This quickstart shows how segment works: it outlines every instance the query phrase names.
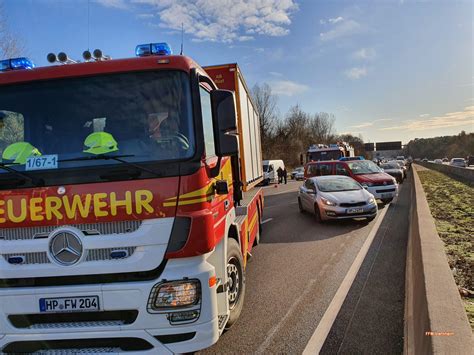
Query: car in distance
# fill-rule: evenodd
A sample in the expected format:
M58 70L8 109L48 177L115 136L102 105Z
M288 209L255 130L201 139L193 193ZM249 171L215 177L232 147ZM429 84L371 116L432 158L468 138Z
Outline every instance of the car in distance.
M462 167L465 168L466 166L466 161L462 158L452 158L449 164L449 165L458 167Z
M398 193L398 186L395 179L388 174L383 172L376 164L369 160L362 160L358 161L349 161L345 162L339 161L327 161L309 162L305 167L305 179L315 176L337 175L348 176L354 179L369 191L375 198L380 200L385 204L390 203Z
M428 159L426 157L422 159L422 162L428 162Z
M378 210L377 204L374 196L361 186L358 182L351 178L346 176L340 176L331 175L308 178L299 190L298 199L299 208L301 212L307 211L315 214L316 220L322 222L327 220L342 219L365 218L370 221L376 217Z
M403 178L404 180L407 176L407 167L402 161L398 160L390 160L392 161L388 161L388 163L398 165L401 170L402 170L403 174Z
M295 180L297 181L304 180L304 168L302 171L298 171L295 176Z
M469 166L474 165L474 155L470 155L466 157L466 165Z
M304 167L298 167L294 169L291 173L291 179L296 179L296 175L299 173L303 173L304 175Z
M441 159L436 159L435 158L434 163L439 164L443 164L443 160Z
M403 182L403 180L405 177L405 173L401 167L395 162L390 162L386 163L382 163L379 167L382 168L384 172L392 176L396 179L399 184Z
M443 163L448 163L449 161L450 160L446 157L442 159Z

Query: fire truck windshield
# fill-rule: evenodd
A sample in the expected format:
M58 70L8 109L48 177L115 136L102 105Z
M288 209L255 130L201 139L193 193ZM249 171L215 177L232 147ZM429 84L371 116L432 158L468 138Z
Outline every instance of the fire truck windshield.
M177 71L150 71L79 78L73 78L11 85L0 87L0 150L1 164L17 171L68 169L80 169L85 167L121 164L113 159L79 159L110 154L125 156L124 160L135 164L174 161L191 158L195 151L195 146L189 78L185 73ZM1 169L0 174L12 174L7 169Z
M343 156L342 152L339 150L328 150L326 151L308 152L308 157L309 161L334 160L338 160L341 156Z

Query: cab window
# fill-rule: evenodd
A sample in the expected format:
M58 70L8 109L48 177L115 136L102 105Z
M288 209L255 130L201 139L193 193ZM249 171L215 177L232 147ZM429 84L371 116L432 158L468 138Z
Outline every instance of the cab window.
M212 112L210 94L204 88L200 87L201 108L202 112L203 128L206 157L212 157L216 155L215 150L214 136L212 116Z

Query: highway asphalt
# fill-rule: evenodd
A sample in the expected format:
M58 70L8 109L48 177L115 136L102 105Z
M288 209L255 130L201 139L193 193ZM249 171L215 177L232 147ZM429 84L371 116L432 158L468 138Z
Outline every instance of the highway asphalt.
M377 220L368 224L364 221L342 221L317 224L312 215L299 213L297 202L297 190L301 182L289 181L287 185L265 187L264 229L260 245L254 248L247 270L245 304L240 318L233 328L225 333L214 346L200 353L205 354L234 354L241 353L264 354L270 353L301 354L306 346L335 295L343 280ZM383 238L376 237L373 243L377 249L368 251L367 257L372 257L369 266L362 265L361 270L375 265ZM341 349L341 338L339 328L337 334L330 333L332 343L324 346L327 353ZM398 352L400 327L398 318L403 317L403 301L397 314L395 347L384 349ZM400 223L400 218L391 217L385 224L384 228L388 230L396 230L394 222ZM396 296L403 300L403 291L398 289L403 282L403 276L399 272L396 292L401 294ZM355 284L365 284L366 276L357 276ZM358 298L362 290L350 290L351 298ZM403 269L403 251L396 259ZM359 309L342 306L353 314ZM335 323L340 328L343 323L339 320L341 313ZM403 240L400 248L404 249Z

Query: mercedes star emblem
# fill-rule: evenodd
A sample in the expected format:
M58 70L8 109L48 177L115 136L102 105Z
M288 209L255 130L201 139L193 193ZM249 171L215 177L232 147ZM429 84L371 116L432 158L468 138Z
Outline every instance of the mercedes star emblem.
M50 254L55 261L61 265L68 266L76 264L81 258L83 253L83 248L81 240L79 236L70 231L58 231L52 235L50 241L50 249L49 247Z

